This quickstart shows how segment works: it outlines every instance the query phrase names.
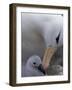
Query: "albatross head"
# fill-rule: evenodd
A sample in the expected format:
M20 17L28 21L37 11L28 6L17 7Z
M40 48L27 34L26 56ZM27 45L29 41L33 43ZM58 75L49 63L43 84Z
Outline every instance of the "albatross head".
M44 74L45 74L45 71L42 65L41 58L39 56L35 55L34 55L30 57L27 62L27 66L31 67L30 68L38 70Z

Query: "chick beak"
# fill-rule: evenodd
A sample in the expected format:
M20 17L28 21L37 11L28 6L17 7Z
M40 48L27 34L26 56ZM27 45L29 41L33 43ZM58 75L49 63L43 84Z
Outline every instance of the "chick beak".
M38 67L38 71L39 69L42 73L43 71L44 76L46 74L44 69L41 63Z

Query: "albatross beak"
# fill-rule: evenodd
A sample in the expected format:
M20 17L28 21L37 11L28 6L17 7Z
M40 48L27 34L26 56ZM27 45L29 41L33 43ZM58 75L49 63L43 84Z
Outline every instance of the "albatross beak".
M45 75L45 71L41 63L38 67L38 71L39 69L42 73L43 71L44 76Z

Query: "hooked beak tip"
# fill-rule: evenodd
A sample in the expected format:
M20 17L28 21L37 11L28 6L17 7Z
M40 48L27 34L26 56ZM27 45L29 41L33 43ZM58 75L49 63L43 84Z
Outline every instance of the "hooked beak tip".
M38 68L38 71L39 69L42 73L43 71L44 76L46 74L44 69L41 63Z

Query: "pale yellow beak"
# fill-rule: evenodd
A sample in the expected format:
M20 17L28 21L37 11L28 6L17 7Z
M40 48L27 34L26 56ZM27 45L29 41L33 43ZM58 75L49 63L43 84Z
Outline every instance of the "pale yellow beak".
M42 64L44 69L47 70L48 67L51 61L51 59L57 49L58 48L53 47L50 47L46 48L43 60Z

